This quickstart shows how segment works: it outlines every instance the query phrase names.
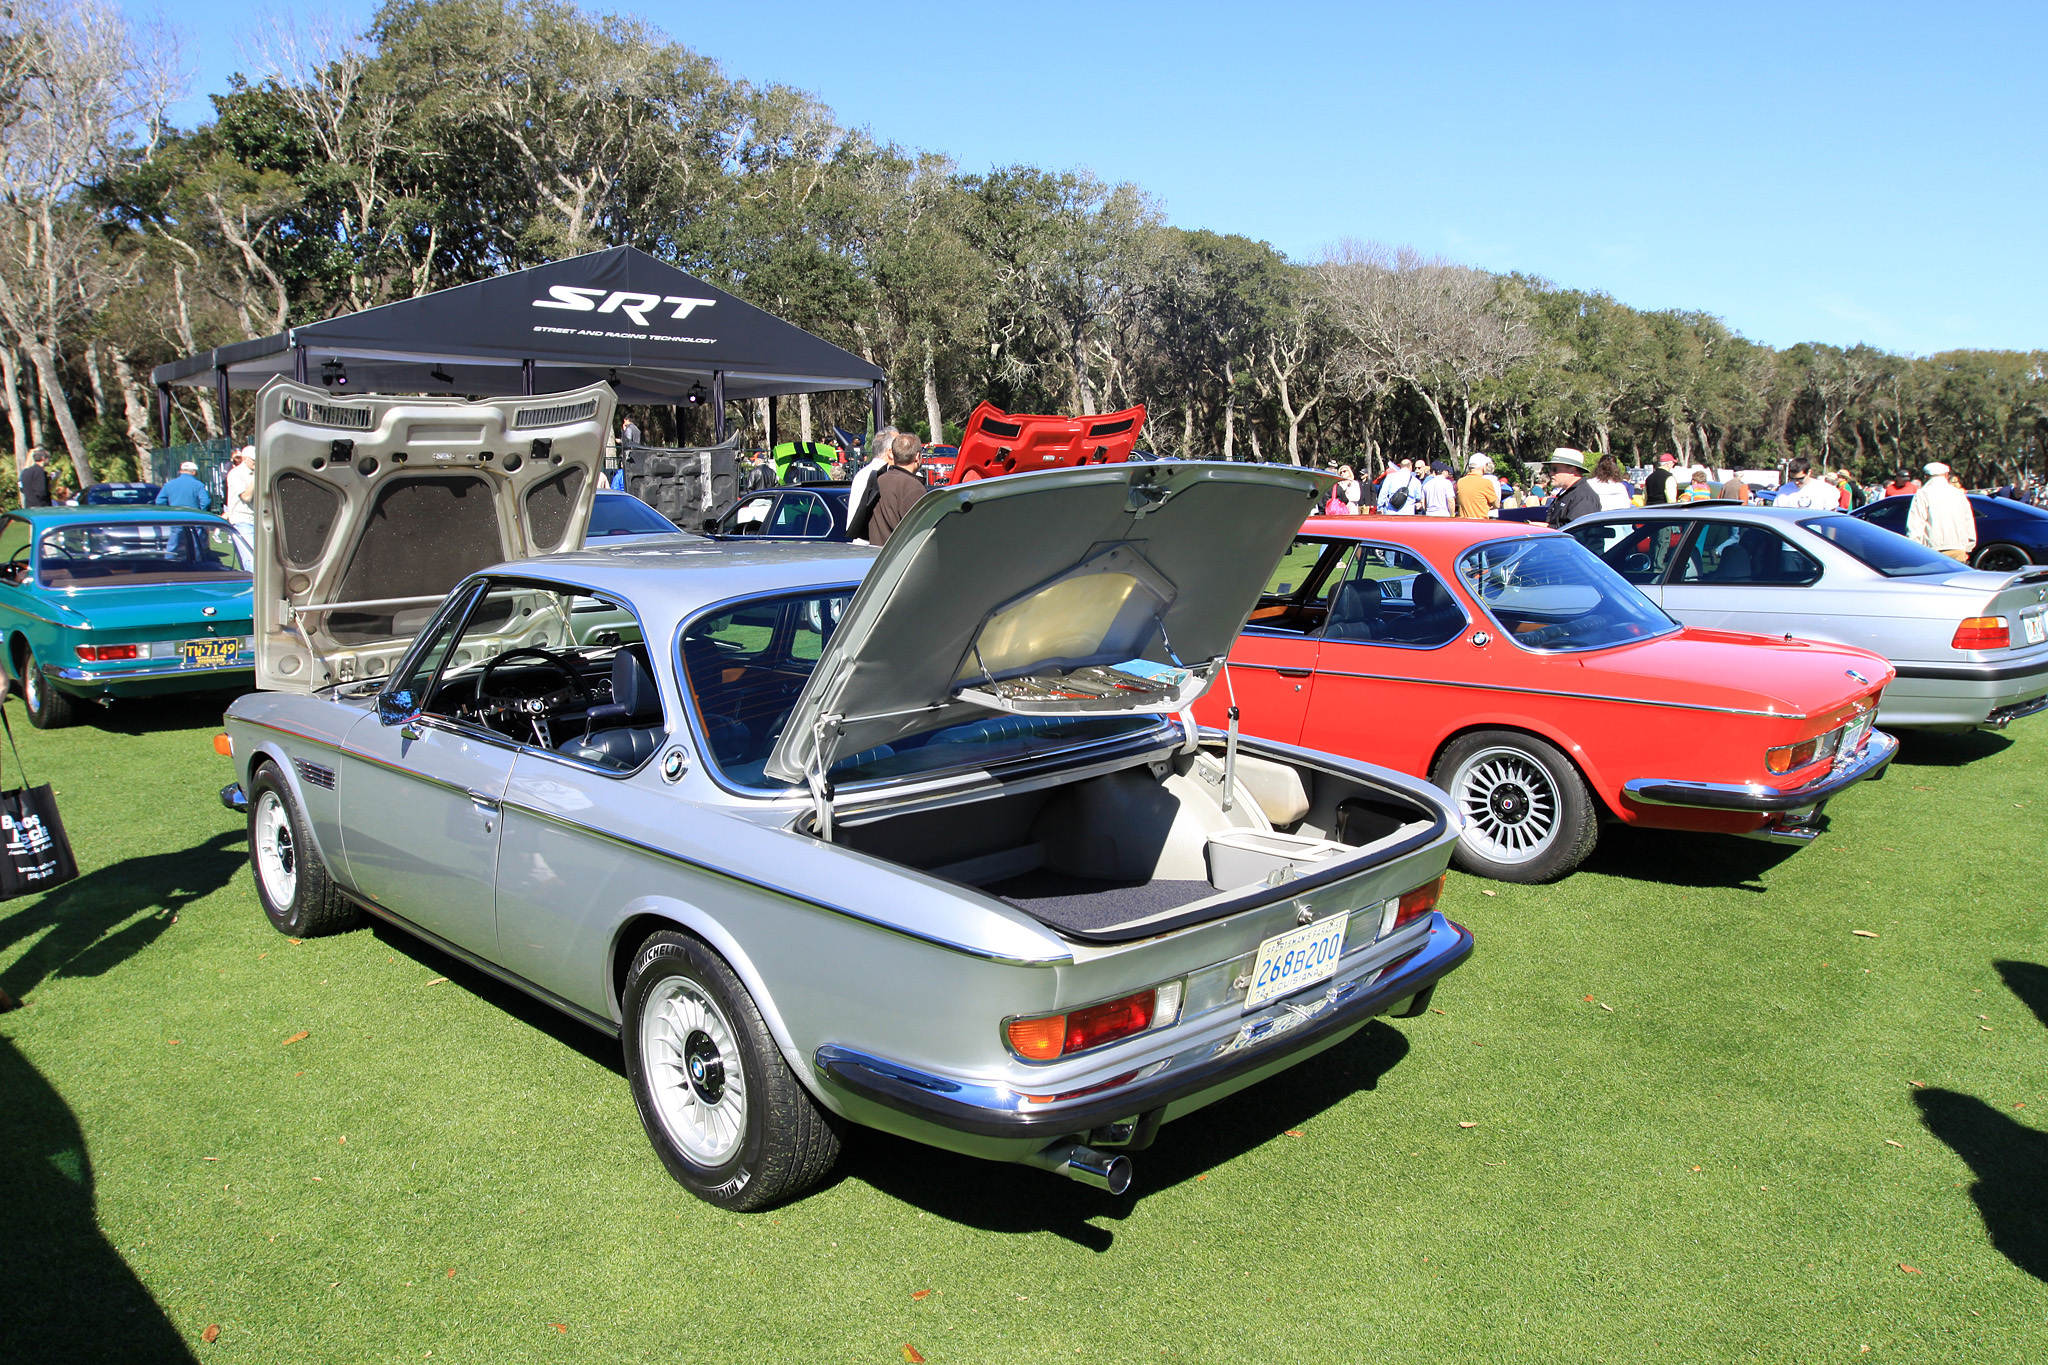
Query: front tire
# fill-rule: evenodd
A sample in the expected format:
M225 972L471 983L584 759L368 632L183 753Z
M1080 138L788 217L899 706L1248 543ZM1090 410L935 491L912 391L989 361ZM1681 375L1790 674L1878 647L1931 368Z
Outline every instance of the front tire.
M260 903L275 929L289 937L304 938L339 933L358 926L362 912L335 887L316 850L308 824L274 767L266 762L257 768L248 791L248 844Z
M2014 572L2027 567L2030 561L2026 552L2017 546L2006 543L1994 543L1977 549L1971 559L1971 567L1981 571L2001 573Z
M820 1106L789 1069L745 986L722 959L699 939L667 930L649 937L635 955L622 996L624 1060L633 1095L652 1145L673 1178L706 1202L733 1211L753 1211L790 1198L817 1184L836 1162L841 1144L839 1120Z
M1573 763L1554 746L1529 734L1495 730L1463 736L1447 747L1432 770L1431 780L1449 793L1467 823L1452 860L1468 873L1506 882L1538 883L1564 876L1586 859L1598 839L1597 813L1593 796Z
M53 729L66 727L74 723L76 716L76 703L71 696L52 685L44 676L33 651L26 651L21 682L25 707L32 723L38 729Z

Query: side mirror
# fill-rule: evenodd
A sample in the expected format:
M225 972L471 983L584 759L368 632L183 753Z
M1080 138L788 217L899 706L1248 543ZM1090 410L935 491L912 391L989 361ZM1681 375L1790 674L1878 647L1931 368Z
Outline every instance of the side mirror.
M379 720L386 727L400 725L414 718L420 712L414 694L410 688L380 693L377 704Z

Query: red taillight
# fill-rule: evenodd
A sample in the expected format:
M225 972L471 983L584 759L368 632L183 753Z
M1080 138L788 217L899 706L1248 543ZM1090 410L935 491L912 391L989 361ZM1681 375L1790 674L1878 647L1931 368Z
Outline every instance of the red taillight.
M1436 880L1405 893L1400 897L1393 926L1396 930L1432 912L1440 898L1445 878L1440 875Z
M1951 647L1960 650L1979 650L2010 648L2010 631L2005 617L1969 617L1960 623L1951 641Z
M1144 1032L1152 1024L1158 989L1149 988L1132 995L1057 1015L1011 1021L1006 1030L1011 1047L1022 1057L1043 1062Z
M133 644L123 645L76 645L76 654L80 660L90 662L100 662L126 660L133 660L140 657L140 646Z

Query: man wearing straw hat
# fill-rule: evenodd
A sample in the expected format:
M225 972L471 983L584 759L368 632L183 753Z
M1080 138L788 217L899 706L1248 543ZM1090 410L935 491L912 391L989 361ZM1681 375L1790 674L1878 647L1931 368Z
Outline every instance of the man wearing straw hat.
M1584 454L1576 449L1557 448L1544 466L1548 481L1555 492L1547 510L1547 524L1553 528L1561 527L1578 518L1601 510L1601 500L1598 493L1587 480L1587 468Z

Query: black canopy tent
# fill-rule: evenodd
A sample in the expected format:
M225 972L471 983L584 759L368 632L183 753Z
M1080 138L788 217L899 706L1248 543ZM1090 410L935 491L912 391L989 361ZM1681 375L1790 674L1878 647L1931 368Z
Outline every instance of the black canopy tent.
M616 247L511 273L196 354L155 368L162 439L170 442L171 386L216 386L225 420L229 390L257 388L279 374L342 392L542 394L610 381L623 404L711 404L718 440L726 437L726 400L870 389L877 428L884 419L883 373L879 367L632 247Z

